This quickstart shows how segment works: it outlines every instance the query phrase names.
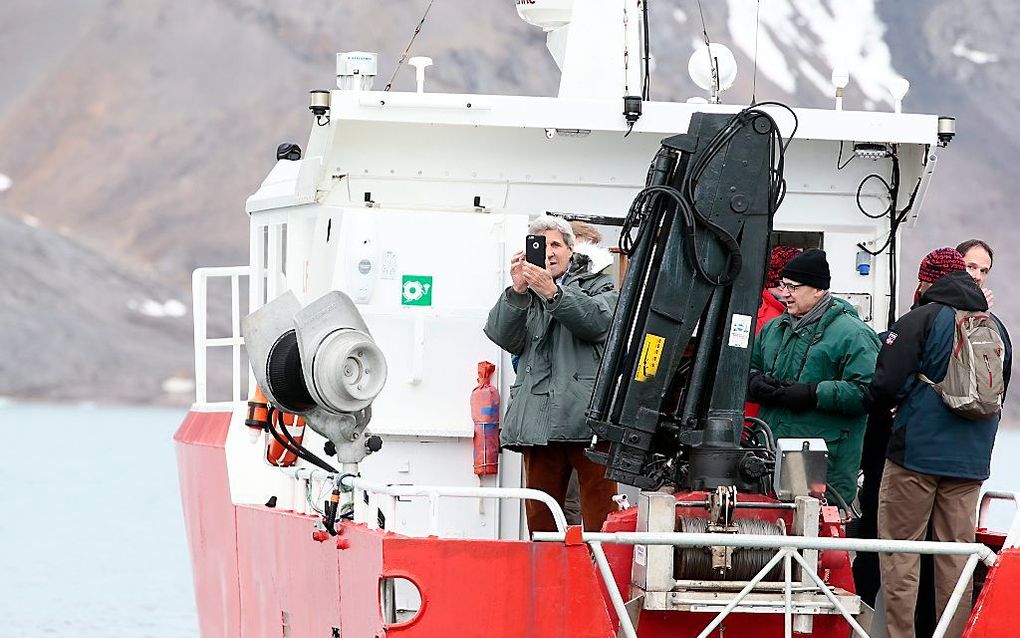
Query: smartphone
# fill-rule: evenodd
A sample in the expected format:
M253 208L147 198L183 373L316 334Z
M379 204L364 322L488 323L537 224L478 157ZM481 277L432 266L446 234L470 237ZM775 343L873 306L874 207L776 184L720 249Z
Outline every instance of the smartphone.
M546 237L543 235L527 235L526 242L526 261L541 268L546 268Z

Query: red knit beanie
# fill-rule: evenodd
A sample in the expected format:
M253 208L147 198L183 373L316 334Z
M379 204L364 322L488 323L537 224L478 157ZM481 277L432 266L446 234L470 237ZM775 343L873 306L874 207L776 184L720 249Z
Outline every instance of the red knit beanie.
M769 263L765 280L765 288L770 288L778 286L780 282L782 269L795 257L801 253L800 249L789 246L776 246L771 250Z
M951 247L944 247L935 250L926 255L921 261L918 273L918 280L922 282L934 283L949 273L966 270L966 264L961 254Z

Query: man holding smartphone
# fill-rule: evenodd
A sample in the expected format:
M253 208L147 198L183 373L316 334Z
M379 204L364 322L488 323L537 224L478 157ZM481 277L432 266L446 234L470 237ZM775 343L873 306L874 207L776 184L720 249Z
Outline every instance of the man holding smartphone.
M528 250L515 253L510 263L511 285L502 294L490 312L484 330L486 335L504 350L520 357L516 381L511 387L508 408L502 424L501 446L523 453L526 486L549 493L563 506L571 472L577 470L584 529L596 532L613 507L616 484L604 478L604 467L587 459L583 451L593 436L584 419L618 297L611 279L605 272L592 272L590 259L573 251L575 238L569 224L561 218L542 216L530 223ZM529 501L525 504L530 532L556 530L549 508ZM542 238L545 244L544 265L528 262L541 260Z

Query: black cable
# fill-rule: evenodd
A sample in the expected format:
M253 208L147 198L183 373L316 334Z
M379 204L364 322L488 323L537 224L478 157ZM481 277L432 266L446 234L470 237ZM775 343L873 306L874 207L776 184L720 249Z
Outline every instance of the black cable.
M868 213L863 206L861 197L863 188L868 181L874 179L879 181L890 194L893 190L893 186L877 173L871 173L863 178L857 189L856 196L856 203L860 212L870 219L880 219L886 217L894 209L895 203L891 201L888 207L879 213L875 214Z
M775 438L770 426L763 420L757 417L751 416L745 416L743 421L752 423L761 427L766 434L769 442L769 448L774 452L776 449Z
M898 229L912 209L922 180L918 179L904 208L900 210L896 208L899 198L901 173L897 149L894 144L891 155L892 165L890 180L886 180L876 173L868 174L857 187L856 202L859 209L867 218L876 219L889 216L889 232L885 242L876 250L869 249L863 242L857 244L858 248L873 256L877 256L888 250L890 299L887 320L887 327L892 325L896 320L897 308L896 290L898 283L898 273L896 267L896 256L898 245ZM872 179L877 179L886 187L889 199L889 205L881 214L873 215L864 210L861 200L861 194L865 183Z
M852 153L846 163L842 163L842 157L844 145L844 141L840 140L839 151L836 164L838 170L842 170L846 168L856 157L856 153Z
M286 429L286 425L283 420L283 413L270 405L268 410L267 419L267 430L280 445L287 451L317 467L333 474L337 473L337 470L296 442ZM276 430L274 426L275 421L278 425L286 438L282 437ZM274 420L274 411L277 417Z
M750 106L733 116L711 139L688 167L680 189L667 186L654 186L643 189L634 200L621 228L620 247L628 255L648 227L649 214L662 196L674 200L681 225L686 257L698 276L711 285L724 286L732 282L740 272L742 259L739 243L735 237L700 211L697 205L697 190L699 181L712 162L728 145L744 126L748 126L758 117L765 117L771 123L769 185L768 207L770 215L775 213L785 196L787 186L783 176L786 150L799 125L799 121L794 111L784 104L772 100ZM726 259L726 268L722 274L709 274L701 262L697 247L697 231L699 227L710 233L722 245ZM794 119L793 131L788 139L784 140L774 119L759 107L771 105L786 109ZM631 235L635 226L639 229L637 239Z
M799 125L796 113L784 104L770 101L755 104L743 110L716 134L690 168L682 188L683 195L691 204L691 209L696 219L712 233L730 251L727 255L729 270L726 276L713 278L706 273L700 263L693 237L689 237L689 252L695 269L702 278L715 285L726 285L736 277L742 259L736 239L723 229L712 222L698 210L696 194L698 182L712 161L729 143L742 127L748 125L758 117L766 117L771 125L770 154L772 158L768 204L770 215L775 213L785 196L786 184L783 176L786 150ZM794 127L790 137L784 142L774 119L766 112L759 108L764 105L775 105L786 109L794 117Z
M648 8L649 0L644 0L643 7L644 54L644 77L642 91L642 98L645 102L650 100L650 47L649 36L650 32L649 23L649 12Z
M305 454L304 459L329 472L334 474L338 471L328 463L316 455L306 448L300 443L296 441L287 429L284 420L283 413L278 413L278 424L281 431L290 443Z
M843 510L849 518L860 518L861 514L860 511L854 508L846 502L846 501L828 482L826 485L826 497L831 495L837 503L837 506Z

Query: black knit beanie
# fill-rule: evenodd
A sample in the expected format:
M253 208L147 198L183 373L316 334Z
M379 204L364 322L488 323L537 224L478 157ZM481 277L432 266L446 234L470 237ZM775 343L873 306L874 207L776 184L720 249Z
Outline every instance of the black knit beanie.
M830 271L825 252L819 249L809 249L792 259L781 271L782 276L799 283L823 290L828 290L831 282Z

